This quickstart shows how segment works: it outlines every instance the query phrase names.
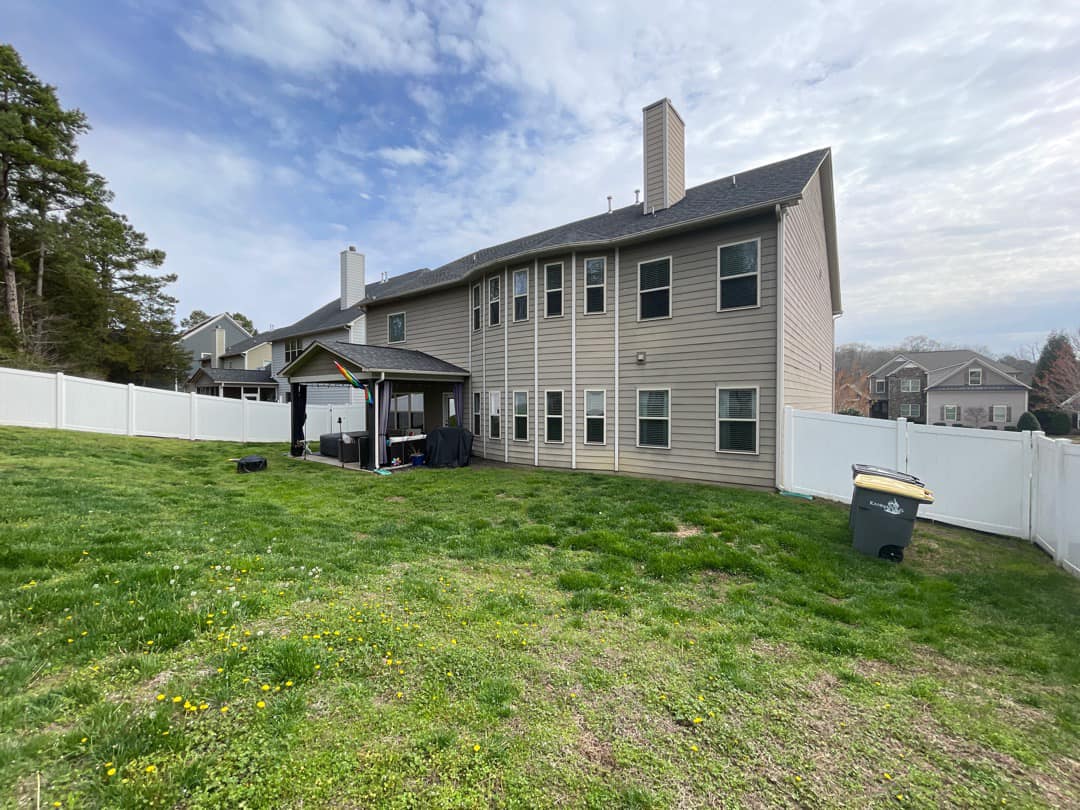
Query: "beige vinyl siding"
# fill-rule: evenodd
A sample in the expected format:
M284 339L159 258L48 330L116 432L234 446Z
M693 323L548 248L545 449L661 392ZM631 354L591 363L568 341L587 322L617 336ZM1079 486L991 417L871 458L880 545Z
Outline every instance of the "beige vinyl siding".
M538 264L542 274L546 264L562 262L563 266L563 317L541 318L538 325L539 396L535 401L532 417L534 438L539 442L539 466L570 468L572 451L570 416L571 412L571 253L542 257ZM545 406L545 390L563 390L563 409L564 413L563 440L561 444L545 442L544 410ZM541 291L544 287L544 282L541 278Z
M981 387L1007 385L1015 386L1019 389L1021 387L1015 379L996 371L989 366L976 360L969 364L965 363L946 377L937 381L935 385L966 386L978 391L981 386L968 386L968 371L972 369L982 369L982 383Z
M484 273L484 315L483 328L473 335L474 349L479 341L481 349L478 373L474 370L474 390L482 390L482 435L479 441L474 436L474 454L495 461L504 461L506 444L508 435L505 426L507 411L507 392L509 388L504 379L504 337L509 338L505 331L510 327L507 306L507 286L509 272L507 268ZM494 276L500 277L500 323L490 327L488 319L488 280ZM490 438L490 396L493 391L500 392L501 410L500 436L496 439ZM461 307L458 306L459 320Z
M577 432L577 468L590 470L614 470L614 453L613 414L615 405L614 396L614 251L586 251L577 254L576 260L577 364L577 393L576 410ZM606 390L606 445L585 444L585 423L584 390ZM605 313L585 315L585 260L598 257L606 259ZM570 414L569 388L567 394L567 418ZM569 438L569 417L566 424Z
M994 424L1001 428L1003 423L992 423L992 405L1005 405L1011 409L1010 417L1005 424L1014 425L1028 406L1028 393L1026 389L1003 390L981 390L976 386L972 386L970 390L958 390L954 389L942 390L931 389L927 391L925 422L929 424L944 421L943 410L944 405L960 405L960 424L975 425L970 409L983 409L981 425Z
M516 265L511 267L508 276L512 285L514 270L526 269L528 276L528 301L527 320L513 323L513 298L511 294L510 305L511 320L508 324L509 382L504 399L504 413L505 431L509 449L509 462L514 463L532 465L534 461L535 420L536 408L533 389L533 369L534 319L537 313L536 280L531 262L527 265ZM513 391L524 391L528 392L529 408L528 442L514 441Z
M673 205L685 197L685 143L684 124L673 108L669 108L667 116L667 161L668 205Z
M769 215L726 226L720 226L624 248L620 257L620 470L628 473L772 488L775 476L776 352L776 220ZM717 246L737 240L761 238L761 307L723 312L716 312ZM716 387L759 387L759 451L757 455L716 453ZM672 319L637 322L637 267L639 262L670 255L672 259ZM670 388L670 449L637 448L636 389ZM640 350L646 353L646 362L640 365L635 358Z
M368 307L366 322L367 328L367 343L371 345L388 345L387 316L392 313L404 312L406 316L406 338L404 342L394 343L392 347L421 351L458 366L467 367L469 362L468 351L469 333L467 319L469 303L469 287L462 284L449 289L389 302L383 305L373 304Z
M834 345L832 311L823 209L819 175L815 173L805 190L801 203L787 210L784 226L784 404L803 410L831 412L833 404L833 377L832 372Z
M654 208L658 210L665 207L664 196L664 128L663 124L664 104L658 104L644 111L644 150L645 210L648 211Z

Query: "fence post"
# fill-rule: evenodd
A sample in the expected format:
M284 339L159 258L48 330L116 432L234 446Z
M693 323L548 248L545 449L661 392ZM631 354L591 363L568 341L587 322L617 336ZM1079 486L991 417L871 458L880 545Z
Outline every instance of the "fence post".
M189 440L195 440L197 437L197 401L195 392L189 392Z
M65 391L66 385L65 380L65 376L63 372L56 372L56 398L55 411L56 423L55 425L57 429L64 429L66 426L65 401L66 396Z
M248 401L241 392L241 443L247 444L248 424Z
M783 432L781 437L782 445L781 475L782 479L781 484L784 489L792 490L794 478L794 408L789 405L784 408Z
M901 472L908 472L908 424L907 419L903 417L899 417L896 421L896 469Z
M133 383L127 383L127 390L126 427L126 434L129 436L135 436L135 417L136 395L135 387Z
M1027 538L1034 543L1037 523L1036 509L1038 485L1037 476L1038 465L1036 460L1037 450L1036 434L1030 431L1024 431L1021 435L1023 439L1023 468L1022 473L1027 486L1022 487L1022 514L1026 514L1027 526Z
M1070 531L1066 524L1066 502L1067 498L1064 485L1065 479L1065 445L1069 443L1067 439L1058 439L1052 441L1054 456L1054 481L1055 541L1054 560L1057 565L1061 566L1069 540Z

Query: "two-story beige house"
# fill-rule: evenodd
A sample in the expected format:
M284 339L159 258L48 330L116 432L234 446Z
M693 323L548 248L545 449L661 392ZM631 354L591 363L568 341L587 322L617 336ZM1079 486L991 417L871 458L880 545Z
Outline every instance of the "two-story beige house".
M365 313L364 344L317 338L274 374L295 386L343 383L335 361L375 390L369 421L381 448L393 433L459 423L474 433L473 453L482 458L525 465L608 471L760 487L777 486L782 406L831 412L834 320L841 313L831 151L822 149L686 189L684 177L684 124L667 98L644 108L644 201L474 252L435 269L417 271L366 286L357 304Z

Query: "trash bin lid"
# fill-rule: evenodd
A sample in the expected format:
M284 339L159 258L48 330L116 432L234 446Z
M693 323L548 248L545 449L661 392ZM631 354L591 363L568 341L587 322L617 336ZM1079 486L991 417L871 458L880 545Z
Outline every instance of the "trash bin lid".
M925 487L879 475L859 474L854 480L854 485L859 488L883 492L913 499L925 503L932 503L934 499L933 493Z
M916 476L891 469L868 464L851 464L853 480L859 474L879 475L898 480L916 484L921 486L924 483Z

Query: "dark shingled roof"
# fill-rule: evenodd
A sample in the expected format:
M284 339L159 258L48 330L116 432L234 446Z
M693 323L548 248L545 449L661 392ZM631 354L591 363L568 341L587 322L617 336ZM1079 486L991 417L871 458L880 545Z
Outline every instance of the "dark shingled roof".
M646 215L641 204L635 204L482 249L432 270L423 268L367 285L365 300L343 311L337 298L295 323L260 335L261 339L278 339L344 327L362 313L365 305L409 295L432 288L461 283L473 272L496 263L538 252L601 244L647 235L651 232L690 224L695 221L763 208L798 197L831 151L825 148L713 181L688 189L683 200L665 209Z
M192 375L192 379L200 373L205 374L213 383L236 384L257 384L261 383L276 384L272 377L269 368L255 370L222 368L202 367Z
M260 334L245 339L229 346L224 350L222 357L238 355L268 341L264 335Z
M319 347L347 360L365 372L377 372L390 371L424 373L435 373L468 376L468 371L431 355L418 351L391 347L359 344L337 341L327 341L315 340L293 363L299 363L315 347ZM278 374L284 374L285 369Z

